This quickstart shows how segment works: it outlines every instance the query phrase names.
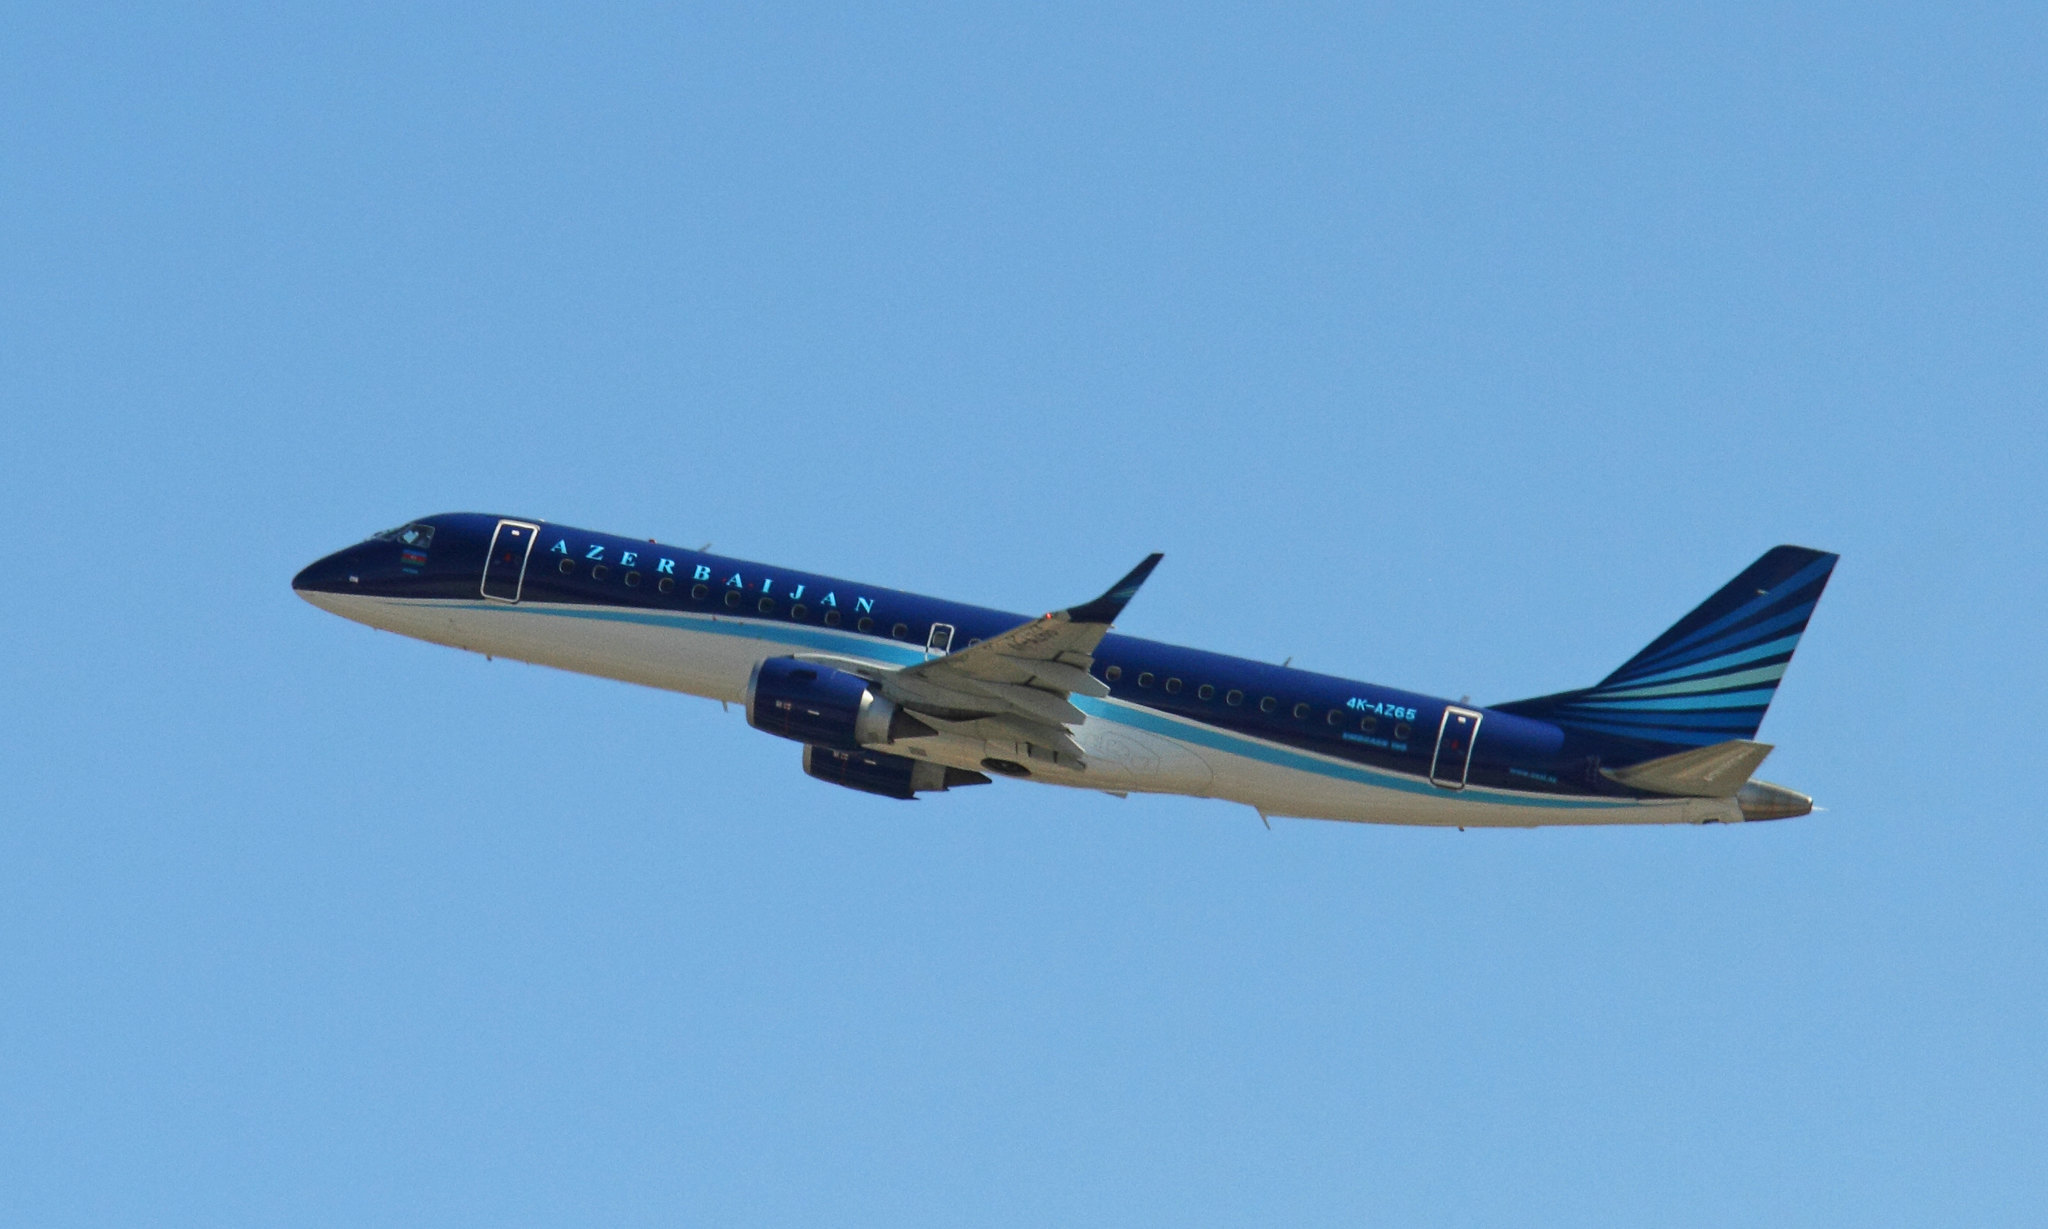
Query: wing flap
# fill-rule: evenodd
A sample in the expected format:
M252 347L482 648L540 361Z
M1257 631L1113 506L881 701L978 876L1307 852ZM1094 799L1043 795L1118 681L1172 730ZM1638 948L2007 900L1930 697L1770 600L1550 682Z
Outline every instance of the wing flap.
M999 652L984 654L978 652L982 645L964 651L954 667L975 677L1002 684L1029 686L1056 693L1078 693L1099 698L1109 695L1109 688L1082 668L1058 660L1028 659Z
M939 733L981 742L1017 744L1019 753L1031 758L1031 748L1043 749L1052 758L1070 767L1081 768L1085 761L1084 751L1064 727L1039 723L1010 713L962 721L939 718L927 718ZM1050 752L1067 758L1061 761Z
M1094 601L1027 622L980 643L887 675L882 681L892 700L914 710L954 719L1007 714L1041 727L1063 730L1083 723L1087 718L1068 698L1075 694L1098 698L1109 696L1110 688L1091 674L1093 651L1162 557L1155 552ZM1068 753L1078 756L1080 751L1064 733Z
M922 673L907 669L883 678L880 682L886 696L900 705L917 711L938 710L938 715L1018 713L1053 725L1078 724L1085 716L1067 700L1065 692L1052 692L1033 687L993 682L970 675L942 672Z
M1070 730L1086 722L1086 715L1070 701L1070 696L1107 697L1111 689L1091 674L1094 649L1163 556L1151 554L1107 592L1092 601L1024 623L987 640L913 666L894 668L833 653L799 653L799 659L847 671L876 683L888 698L941 733L1018 747L1018 754L1080 769L1086 758Z

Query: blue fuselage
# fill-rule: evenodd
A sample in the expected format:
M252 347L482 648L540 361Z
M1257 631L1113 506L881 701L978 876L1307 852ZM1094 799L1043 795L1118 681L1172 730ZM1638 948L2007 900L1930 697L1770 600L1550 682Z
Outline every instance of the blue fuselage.
M1028 616L813 573L554 524L478 514L449 514L414 523L410 540L384 534L319 560L293 581L302 596L348 616L448 644L733 700L745 682L732 668L695 673L656 636L669 632L722 652L724 641L743 650L732 662L802 652L839 654L894 667L912 665L1017 628ZM1403 806L1423 808L1406 822L1451 823L1647 822L1724 817L1632 791L1599 771L1614 748L1549 722L1382 686L1114 633L1101 641L1091 673L1109 687L1108 698L1076 700L1093 725L1099 717L1136 737L1163 740L1210 762L1201 780L1222 780L1215 763L1243 760L1394 796L1386 813L1352 814L1340 805L1238 797L1273 814L1329 813L1332 818L1395 818ZM625 656L600 657L595 650L523 651L547 641L540 622L566 636L583 624L638 636ZM502 559L488 558L506 524L527 526L531 538L497 542ZM1168 783L1162 792L1240 794L1260 786L1228 791ZM425 623L400 608L434 612L446 622ZM1620 815L1652 801L1665 813ZM519 619L519 635L495 635ZM645 673L634 669L632 654L648 661ZM1564 813L1588 807L1586 819Z

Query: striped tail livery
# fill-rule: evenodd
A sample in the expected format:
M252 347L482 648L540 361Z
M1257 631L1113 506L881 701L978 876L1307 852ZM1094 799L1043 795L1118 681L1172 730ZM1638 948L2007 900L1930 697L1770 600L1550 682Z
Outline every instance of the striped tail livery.
M1770 551L1595 687L1498 705L1499 710L1548 721L1564 727L1665 748L1699 747L1754 738L1839 555L1783 544Z

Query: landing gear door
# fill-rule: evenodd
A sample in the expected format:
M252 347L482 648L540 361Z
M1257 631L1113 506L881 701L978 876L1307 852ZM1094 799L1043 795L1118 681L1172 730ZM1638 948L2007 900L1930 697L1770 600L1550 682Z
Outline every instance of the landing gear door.
M527 563L537 537L538 525L502 519L497 525L485 563L481 585L482 595L487 599L515 603L520 600Z
M1430 771L1431 784L1456 791L1465 787L1477 732L1482 716L1479 712L1450 705L1443 714Z

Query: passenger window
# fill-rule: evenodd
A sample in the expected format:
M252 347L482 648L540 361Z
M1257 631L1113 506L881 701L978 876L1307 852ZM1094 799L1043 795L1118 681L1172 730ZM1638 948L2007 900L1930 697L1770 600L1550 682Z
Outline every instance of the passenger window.
M1327 723L1333 726L1339 725L1343 722L1344 710L1332 708L1327 712Z
M1365 733L1372 733L1376 730L1377 718L1375 714L1367 713L1360 719L1360 730Z
M874 625L874 621L871 617L863 616L857 622L856 627L859 632L872 632Z
M895 639L904 639L907 635L909 625L899 622L892 626L890 634Z
M805 618L807 614L807 606L802 603L796 603L790 609L789 615L792 619L801 620Z
M575 572L575 564L574 560L567 558L563 558L558 565L558 570L562 573L566 574Z
M1212 685L1204 683L1200 686L1197 693L1199 698L1205 701L1213 699L1215 693L1215 689Z
M1244 699L1244 694L1241 690L1233 689L1226 693L1225 699L1227 704L1233 706L1241 705Z
M1264 713L1271 714L1277 710L1278 704L1276 698L1269 696L1262 698L1259 704L1260 710Z
M609 570L607 565L600 563L594 565L591 571L592 578L596 580L601 580L608 576Z
M704 600L708 595L708 586L701 583L693 585L689 595L696 600Z
M1299 702L1294 706L1293 715L1296 719L1303 719L1307 718L1311 710L1311 706L1305 702Z
M637 587L641 580L641 574L637 571L630 571L622 578L627 587Z
M1150 688L1154 681L1154 675L1150 672L1142 672L1138 675L1137 682L1139 687L1144 688Z
M1183 686L1182 682L1179 678L1169 677L1165 684L1165 690L1170 694L1177 694L1181 692Z
M740 607L744 599L744 595L740 590L728 590L725 596L725 604L730 608L736 609Z
M1120 666L1112 665L1105 670L1104 676L1107 682L1116 682L1121 678L1122 672Z
M1393 732L1393 736L1396 740L1403 741L1407 740L1412 732L1410 727L1407 723L1403 722L1395 725Z
M759 599L757 606L758 610L762 613L771 613L775 610L777 605L776 600L771 597L765 596Z
M824 615L823 620L826 625L835 627L839 625L841 621L840 611L834 609L828 609Z
M660 593L667 594L673 591L675 586L674 578L665 576L660 579L657 586Z

